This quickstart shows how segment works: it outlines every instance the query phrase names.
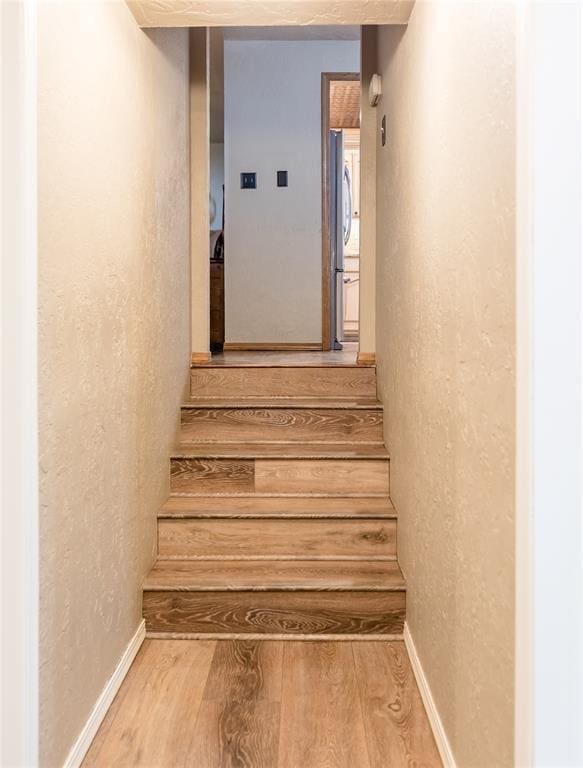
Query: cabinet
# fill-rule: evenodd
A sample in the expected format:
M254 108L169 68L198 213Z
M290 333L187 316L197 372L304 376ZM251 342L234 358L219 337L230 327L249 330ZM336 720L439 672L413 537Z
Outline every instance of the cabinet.
M224 284L224 260L217 260L211 259L210 264L210 342L211 352L217 353L222 351L225 338Z
M354 256L346 256L344 263L344 337L346 341L358 340L359 322L359 258Z

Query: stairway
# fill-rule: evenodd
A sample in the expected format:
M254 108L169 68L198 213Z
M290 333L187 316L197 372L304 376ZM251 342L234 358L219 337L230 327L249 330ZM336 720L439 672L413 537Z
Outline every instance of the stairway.
M298 365L293 354L274 365L270 357L258 355L251 364L224 362L191 368L191 400L182 407L179 443L171 458L171 495L158 514L158 560L144 581L143 612L150 637L199 637L389 639L402 636L405 608L405 583L396 559L396 514L389 497L389 458L383 442L382 408L376 397L376 368L323 362Z

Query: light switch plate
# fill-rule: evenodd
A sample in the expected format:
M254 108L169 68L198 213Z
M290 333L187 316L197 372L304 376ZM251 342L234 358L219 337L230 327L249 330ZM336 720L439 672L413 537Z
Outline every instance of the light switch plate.
M240 176L240 185L241 189L256 189L257 185L257 176L256 172L242 172Z

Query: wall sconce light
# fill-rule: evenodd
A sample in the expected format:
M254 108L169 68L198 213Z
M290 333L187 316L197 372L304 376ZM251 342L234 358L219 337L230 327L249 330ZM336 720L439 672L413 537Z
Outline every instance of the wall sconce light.
M382 79L381 75L377 74L373 74L370 81L369 90L369 102L372 108L377 105L381 95L382 95Z

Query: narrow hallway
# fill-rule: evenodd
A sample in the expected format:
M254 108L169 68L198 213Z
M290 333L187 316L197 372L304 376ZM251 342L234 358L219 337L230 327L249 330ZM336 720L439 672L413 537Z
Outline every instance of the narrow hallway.
M30 296L30 327L19 349L31 348L22 377L34 374L23 410L31 443L22 463L22 492L32 510L8 554L26 553L34 634L23 620L12 646L33 679L26 765L42 768L215 766L317 768L424 765L512 767L518 726L515 672L522 666L516 608L517 522L517 320L524 280L517 274L517 108L516 9L510 4L395 1L331 4L297 0L292 19L281 3L133 0L23 3L31 14L31 115L30 222L23 236L36 242L23 278ZM357 83L352 126L332 116L334 82ZM359 126L358 156L348 132Z

